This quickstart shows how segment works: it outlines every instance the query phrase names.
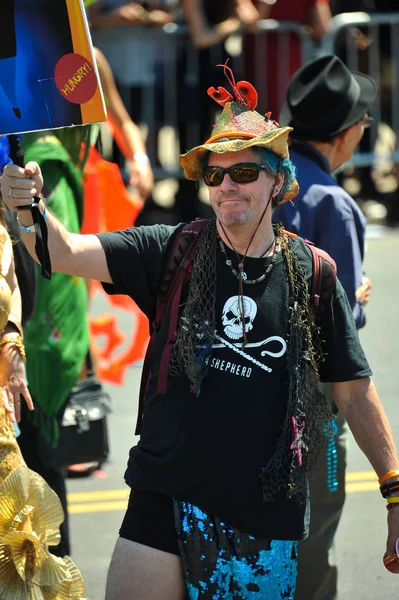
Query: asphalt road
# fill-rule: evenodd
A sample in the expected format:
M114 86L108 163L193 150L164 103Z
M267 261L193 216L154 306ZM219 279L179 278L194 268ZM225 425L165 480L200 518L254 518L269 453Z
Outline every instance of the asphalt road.
M137 396L141 367L137 365L128 369L123 386L106 385L113 398L114 411L109 418L111 442L111 458L104 468L104 476L68 480L72 537L72 558L83 573L88 600L103 600L107 570L125 508L128 491L122 480L129 449L134 442L134 429L137 405ZM347 479L347 501L337 537L340 600L376 600L382 597L397 597L399 579L385 570L382 563L386 532L386 513L385 504L379 493L376 478L367 460L352 439L350 439ZM397 444L399 444L399 412L397 408L399 393L398 364L399 348L399 322L398 309L399 287L399 230L377 230L370 229L365 266L365 271L373 283L373 294L368 308L367 325L361 332L361 340L374 373L373 377L391 424ZM95 297L92 307L92 314L100 314L107 309L102 297ZM128 336L132 323L126 313L120 312L120 326Z

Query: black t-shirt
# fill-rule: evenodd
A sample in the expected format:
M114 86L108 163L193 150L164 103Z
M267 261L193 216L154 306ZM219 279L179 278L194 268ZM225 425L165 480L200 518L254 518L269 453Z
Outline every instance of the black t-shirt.
M186 375L169 377L166 395L156 392L160 356L167 340L168 318L161 326L153 356L152 371L147 390L140 441L130 452L127 481L134 488L163 494L192 503L215 514L224 521L252 534L273 539L300 539L307 534L307 519L304 506L283 497L274 502L263 502L260 469L265 467L273 454L285 416L288 387L286 363L286 340L288 313L288 286L283 255L279 255L269 277L262 283L244 286L247 344L242 350L242 331L237 307L238 281L226 264L224 255L218 249L217 266L218 274L216 304L217 338L214 344L207 374L198 397L191 393ZM155 298L163 263L163 253L174 227L156 225L129 229L121 232L106 233L99 236L105 251L113 285L103 285L107 293L128 293L151 320L153 315ZM337 281L337 289L330 309L325 315L322 332L327 357L321 378L326 381L346 381L372 375L361 347L349 304L341 285ZM245 270L250 280L261 276L271 259L245 258ZM311 275L311 255L301 239L293 241L299 259L309 279Z

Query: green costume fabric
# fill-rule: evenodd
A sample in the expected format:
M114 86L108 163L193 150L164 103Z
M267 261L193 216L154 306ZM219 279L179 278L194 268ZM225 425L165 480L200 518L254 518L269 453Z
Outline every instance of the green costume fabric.
M35 417L39 420L46 438L55 444L58 438L58 429L56 417L67 398L80 373L89 345L89 338L87 314L87 288L83 279L59 273L53 273L50 281L39 276L35 311L25 328L24 334L27 359L27 372L29 387L36 404ZM54 135L48 135L40 138L26 135L23 140L25 151L25 163L31 160L38 162L41 168L45 183L43 191L48 207L66 227L70 232L79 233L83 210L82 172L76 168L70 156Z

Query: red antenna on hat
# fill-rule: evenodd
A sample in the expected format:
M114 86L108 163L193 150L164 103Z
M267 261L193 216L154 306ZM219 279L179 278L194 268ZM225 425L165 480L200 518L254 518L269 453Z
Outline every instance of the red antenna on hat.
M225 75L228 80L235 95L236 101L253 110L256 108L258 100L258 95L254 87L248 81L240 81L236 83L232 69L226 65L229 59L227 59L225 64L216 65L224 68ZM223 87L218 87L217 90L213 87L207 89L207 94L223 107L227 103L233 100L232 95Z
M280 128L280 124L275 120L272 120L271 117L272 114L270 110L269 112L265 113L265 117L267 120L272 122L276 127Z

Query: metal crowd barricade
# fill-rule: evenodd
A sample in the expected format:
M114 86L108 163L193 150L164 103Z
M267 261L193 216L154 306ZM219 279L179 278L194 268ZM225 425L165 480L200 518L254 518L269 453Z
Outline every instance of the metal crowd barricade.
M370 14L361 12L340 14L333 18L330 32L323 38L322 45L320 49L321 53L330 53L339 55L351 70L358 70L371 76L376 81L379 91L377 100L372 109L374 120L371 130L369 147L359 149L354 155L350 162L353 166L371 166L382 161L391 161L399 164L399 106L398 102L399 80L399 10L395 13ZM386 123L393 131L396 136L396 148L379 156L374 149L380 129L380 123Z
M307 28L295 22L287 21L281 22L271 19L267 19L258 22L260 33L254 37L254 49L253 53L256 68L254 77L250 80L258 91L259 97L258 110L266 111L270 105L275 108L271 117L278 121L280 110L285 101L287 83L296 69L307 63L312 57L315 49ZM247 78L245 65L241 69L242 77Z
M147 133L146 143L156 179L181 178L182 172L177 163L178 154L202 142L211 129L218 107L206 97L207 85L226 85L221 68L216 78L210 67L223 62L227 55L221 44L206 51L195 48L185 27L171 23L162 29L119 28L109 32L93 32L93 40L107 56L116 78L122 85L121 91L123 100L133 119L144 126ZM248 37L245 33L231 37L226 44L232 55L229 64L233 69L237 79L246 78L254 84L259 93L258 109L265 112L272 106L280 108L284 102L286 86L293 73L293 58L298 68L317 55L332 53L340 56L350 69L367 73L375 79L380 91L378 99L372 111L375 120L370 133L368 146L363 143L350 162L356 166L370 166L381 160L399 162L399 145L385 156L377 156L375 149L380 123L385 122L397 136L399 132L399 104L396 98L399 88L399 12L382 14L344 13L333 17L330 30L318 47L314 45L306 28L293 22L278 22L270 19L259 22L260 33L253 37L251 54L248 50ZM369 41L369 46L359 50L359 41ZM278 119L275 107L272 117ZM274 51L278 57L278 64L273 56Z

